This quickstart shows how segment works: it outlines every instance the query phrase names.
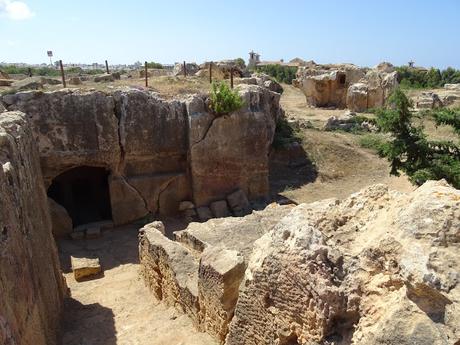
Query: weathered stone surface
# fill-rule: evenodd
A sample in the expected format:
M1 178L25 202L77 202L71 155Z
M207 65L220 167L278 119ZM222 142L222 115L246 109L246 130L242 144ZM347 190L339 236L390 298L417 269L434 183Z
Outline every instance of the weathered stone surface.
M248 200L246 195L242 190L238 189L232 193L227 196L227 200L232 212L235 216L243 216L250 213L251 211L251 206Z
M219 200L221 201L216 201L211 203L210 206L210 208L215 218L221 218L230 216L230 212L228 208L227 202L224 200Z
M213 215L210 208L206 206L201 206L196 209L196 211L201 222L202 221L206 221L214 217L213 216Z
M245 269L244 259L242 255L234 250L228 250L223 247L208 247L201 256L198 277L199 302L200 308L198 316L199 329L210 334L222 343L224 342L228 329L229 322L233 316L234 309L238 298L239 285L243 278Z
M373 69L361 68L351 64L325 65L320 65L312 63L300 68L297 73L297 77L292 83L302 90L306 97L307 103L312 106L319 107L330 107L343 108L347 107L353 111L364 111L370 108L383 106L387 98L391 92L397 85L397 73L392 65L387 63L380 64Z
M439 108L443 106L443 104L440 98L436 93L430 92L422 92L416 100L415 104L417 109L434 109Z
M80 77L71 77L70 79L69 77L68 83L71 85L81 85L82 83L82 81Z
M81 281L90 277L99 275L102 271L100 263L98 258L84 258L71 256L71 267L76 281Z
M116 79L113 74L101 74L103 75L98 75L93 78L93 81L96 82L112 82Z
M382 185L373 186L351 196L344 201L332 200L297 206L270 232L257 241L242 284L237 305L225 344L306 344L336 341L342 344L456 344L460 338L458 327L460 315L458 311L460 299L459 274L457 268L459 264L460 192L443 182L428 182L414 192L407 194L392 192Z
M48 204L51 218L53 235L58 238L70 235L73 229L72 220L63 206L60 205L50 198L48 198Z
M52 235L52 229L38 156L38 151L29 125L26 120L26 115L18 112L4 112L0 117L0 287L0 343L7 345L55 345L66 286L60 271L56 247Z
M160 221L155 221L151 223L145 225L141 231L141 232L145 232L147 230L154 230L158 231L162 234L165 235L165 228L164 224Z
M43 83L41 77L29 77L31 78L26 78L22 80L16 81L11 85L14 89L22 91L23 90L35 90L42 89L43 87Z
M147 227L143 227L140 233L139 256L141 264L141 273L146 283L157 298L169 304L190 315L194 320L198 319L199 304L198 303L198 263L190 251L176 242L171 241L155 228Z
M187 76L192 76L196 74L199 70L200 69L198 65L195 63L186 63L186 70ZM175 63L173 73L174 76L180 76L184 75L184 64L182 63Z
M14 80L10 79L0 79L0 86L11 86L14 82Z
M268 154L273 138L277 119L283 114L279 104L280 95L263 88L252 85L239 85L239 92L245 103L243 109L222 117L210 117L208 113L196 112L190 115L190 125L192 129L198 126L203 129L201 137L196 136L197 130L190 130L190 154L192 179L195 203L198 206L207 205L214 200L222 199L237 188L242 189L250 199L267 196L269 190L268 179ZM253 152L258 152L257 156Z
M190 209L194 209L195 207L195 205L190 201L181 201L179 205L179 211L184 211Z
M456 83L458 84L445 84L444 87L445 89L450 90L456 90L460 91L460 83Z
M108 181L112 218L116 224L124 224L143 217L149 213L165 216L178 214L180 201L191 200L197 206L204 206L215 200L223 200L226 195L239 188L243 190L250 200L268 195L268 154L274 133L276 120L282 112L279 106L279 95L257 86L242 85L240 92L245 101L245 108L223 117L217 117L207 111L206 96L193 95L184 100L165 100L153 93L136 90L119 90L109 93L68 89L51 92L31 91L2 96L2 102L8 110L21 110L28 114L39 149L41 164L46 186L50 185L54 179L69 170L78 167L96 167L105 169L109 176Z

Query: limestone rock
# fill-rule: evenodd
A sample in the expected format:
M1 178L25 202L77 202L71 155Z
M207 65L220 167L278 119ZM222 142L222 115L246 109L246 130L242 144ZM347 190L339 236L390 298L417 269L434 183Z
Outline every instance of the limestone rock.
M71 77L68 81L69 84L72 85L81 85L82 83L82 81L80 77Z
M225 200L221 200L219 201L213 202L210 204L210 208L215 218L221 218L230 216L230 214L227 203Z
M206 206L201 206L196 209L196 211L200 220L202 221L206 221L214 217L213 216L213 215L210 208Z
M186 63L186 68L187 76L192 76L196 74L199 70L200 69L198 65L195 63ZM182 63L176 63L174 66L173 75L176 76L180 76L184 75L184 64Z
M460 83L456 83L458 84L445 84L444 87L446 90L451 90L460 91Z
M430 92L422 92L416 100L416 107L419 109L434 109L439 108L443 106L443 104L440 98L436 93Z
M0 79L0 86L12 86L12 85L14 82L14 80L10 79Z
M52 225L52 232L55 237L62 237L70 235L73 229L72 220L68 214L66 209L50 198L48 198L48 202L50 213Z
M411 194L391 192L382 185L372 186L342 201L328 200L307 205L299 205L270 232L257 240L242 286L226 344L253 344L324 343L335 341L346 344L455 344L460 338L457 326L460 316L458 309L460 290L457 268L460 261L458 250L458 240L460 225L460 192L442 182L428 182ZM340 328L335 320L340 320Z
M71 256L71 265L75 280L77 281L81 281L88 277L95 276L101 273L101 266L98 258L83 258Z
M268 183L268 155L275 131L277 119L283 114L279 104L280 95L263 88L252 85L241 85L237 88L245 103L243 109L222 117L214 117L204 111L204 104L201 102L201 110L190 114L190 149L191 167L195 204L199 206L207 205L214 200L221 200L237 188L243 189L249 199L254 199L267 196L269 188ZM227 145L230 141L233 145ZM255 156L254 152L260 152Z
M251 211L251 206L245 194L242 190L236 190L236 191L232 193L227 196L227 200L232 212L235 216L243 216L250 213Z
M93 79L94 82L112 82L116 79L113 74L106 74L106 73L104 74L95 76Z
M364 111L369 108L380 107L384 105L386 100L394 88L398 85L397 78L397 73L392 65L387 63L380 64L373 69L361 68L351 64L338 64L320 65L313 63L306 66L300 67L297 73L297 77L292 84L301 89L304 94L309 105L317 107L328 107L343 108L347 107L353 111Z
M139 256L141 264L141 273L146 283L157 298L170 305L172 305L191 316L194 321L198 319L199 304L198 303L198 262L188 250L179 244L170 240L158 231L159 230L144 227L141 232L139 250Z
M179 211L184 211L186 210L195 208L195 205L190 201L181 201L179 205Z
M57 337L63 305L63 298L66 292L66 285L60 270L57 250L52 234L52 226L47 203L47 199L40 168L38 151L31 127L25 114L18 112L3 112L0 117L0 287L0 343L5 344L26 345L30 344L45 345L57 345Z
M30 77L22 80L16 81L11 85L13 88L20 91L25 90L35 90L42 89L44 84L43 83L41 77Z
M239 285L242 280L244 275L245 267L243 256L234 250L230 250L220 247L208 247L203 253L201 257L198 275L198 280L199 302L200 308L198 316L199 320L199 329L208 333L223 343L228 330L228 324L232 317L238 296Z

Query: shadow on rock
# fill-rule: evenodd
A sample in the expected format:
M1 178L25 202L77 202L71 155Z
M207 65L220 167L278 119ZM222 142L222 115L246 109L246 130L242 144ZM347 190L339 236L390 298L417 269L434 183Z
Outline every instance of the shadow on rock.
M294 142L282 147L272 148L269 159L269 173L270 191L273 199L284 198L278 194L289 189L294 189L315 181L318 175L316 167L310 159L301 145L296 142Z

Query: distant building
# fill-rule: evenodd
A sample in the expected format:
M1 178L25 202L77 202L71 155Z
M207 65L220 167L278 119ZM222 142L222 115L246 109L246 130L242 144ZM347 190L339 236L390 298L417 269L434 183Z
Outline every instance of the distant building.
M284 58L277 61L261 61L260 58L260 54L256 53L252 50L249 54L249 59L248 68L252 68L270 65L279 65L293 67L297 67L302 66L305 62L301 59L298 58L294 59L287 63L284 62Z

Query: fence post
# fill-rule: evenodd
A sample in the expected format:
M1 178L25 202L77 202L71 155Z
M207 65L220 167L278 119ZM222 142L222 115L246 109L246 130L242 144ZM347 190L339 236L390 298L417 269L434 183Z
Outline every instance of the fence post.
M183 64L184 73L184 77L188 76L187 75L186 66L186 61L184 61Z
M106 60L105 59L106 73L109 74L110 74L108 65L108 61Z
M145 86L148 87L148 72L147 61L145 61Z
M66 88L66 84L64 70L62 60L59 60L60 68L61 73L62 81L64 88Z
M234 88L233 73L233 67L231 67L230 70L230 80L232 90Z
M212 68L213 62L211 61L209 65L209 81L211 85L212 82Z

